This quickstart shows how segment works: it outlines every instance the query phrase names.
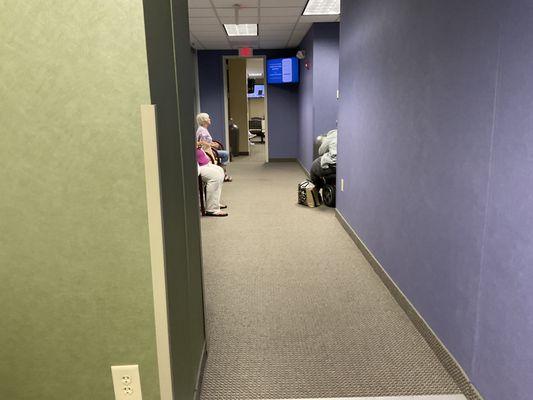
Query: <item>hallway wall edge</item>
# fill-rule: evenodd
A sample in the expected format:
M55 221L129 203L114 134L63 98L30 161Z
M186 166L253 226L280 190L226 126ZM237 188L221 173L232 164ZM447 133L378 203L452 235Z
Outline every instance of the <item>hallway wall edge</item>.
M200 358L196 380L194 395L194 400L200 400L201 396L201 390L207 359L208 354L207 349L207 342L205 339L204 341Z
M296 160L297 162L305 173L307 178L311 179L310 178L310 173L304 165L302 161L299 158Z
M450 375L468 400L483 400L483 398L469 378L464 370L440 339L407 297L368 248L356 232L350 225L339 210L335 208L335 214L336 218L369 263L374 271L379 277L399 305L403 310L436 355L439 360L446 370Z

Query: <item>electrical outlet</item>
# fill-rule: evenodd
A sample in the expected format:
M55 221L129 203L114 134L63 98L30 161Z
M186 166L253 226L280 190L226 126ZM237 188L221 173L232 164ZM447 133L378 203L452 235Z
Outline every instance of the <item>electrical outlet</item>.
M124 365L122 366L111 366L113 384L116 400L142 400L142 396L141 389L139 369L138 365Z
M341 183L340 181L341 185L340 185L341 187L341 192L345 191L344 190L344 180L345 179L341 178Z

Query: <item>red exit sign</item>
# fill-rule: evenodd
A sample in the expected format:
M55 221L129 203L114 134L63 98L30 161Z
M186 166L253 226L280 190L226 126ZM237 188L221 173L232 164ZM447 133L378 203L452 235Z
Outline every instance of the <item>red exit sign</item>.
M245 47L243 48L239 48L239 56L244 57L249 57L253 56L253 49L250 47Z

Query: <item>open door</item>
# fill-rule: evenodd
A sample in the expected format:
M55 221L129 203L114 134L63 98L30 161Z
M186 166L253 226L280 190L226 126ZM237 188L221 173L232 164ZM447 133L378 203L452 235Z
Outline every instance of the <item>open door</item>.
M228 116L236 123L239 128L239 153L245 155L249 155L248 128L248 109L247 86L246 59L240 58L229 58L228 63Z

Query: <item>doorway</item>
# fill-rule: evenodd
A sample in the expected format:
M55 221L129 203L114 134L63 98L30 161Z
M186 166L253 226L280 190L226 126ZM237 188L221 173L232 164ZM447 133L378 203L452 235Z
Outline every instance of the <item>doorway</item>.
M266 56L249 57L245 58L236 56L223 56L224 103L225 123L225 141L233 148L232 155L252 158L262 162L268 162L269 157L268 112L268 91L266 81ZM231 136L235 134L230 131L230 120L239 127L239 137ZM236 152L235 146L239 148Z

